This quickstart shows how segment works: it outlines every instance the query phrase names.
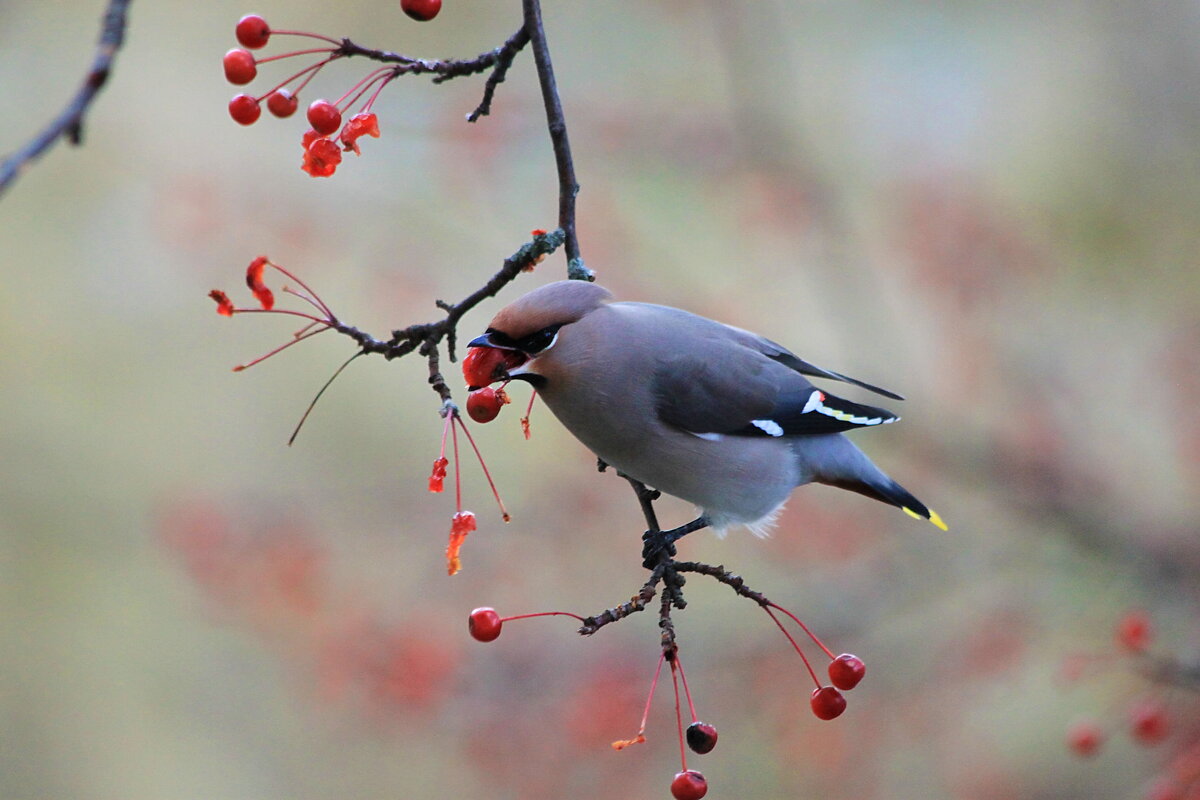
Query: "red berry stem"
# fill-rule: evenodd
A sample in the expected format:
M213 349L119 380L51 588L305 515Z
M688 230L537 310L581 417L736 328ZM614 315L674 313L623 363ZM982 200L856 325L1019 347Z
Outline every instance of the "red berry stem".
M578 621L582 622L584 618L574 613L562 611L551 611L547 612L539 612L516 615L501 618L500 622L506 622L523 619L546 616L568 616Z
M294 57L321 53L330 54L330 57L324 61L318 64L322 66L327 63L343 56L336 51L329 48L312 48L310 49L298 50L257 59L257 64L262 64ZM313 65L310 69L319 65Z
M687 772L686 750L680 700L679 683L677 672L677 668L679 665L678 650L674 650L674 656L671 660L671 672L675 704L674 702L677 721L677 728L682 767L681 771Z
M804 664L818 689L822 687L821 683L807 658L795 640L782 624L773 612L771 608L779 608L770 602L764 609L783 633L801 658Z
M530 422L530 417L533 406L537 396L537 390L532 390L530 399L524 416L520 421L525 439L528 441L531 435Z
M455 478L456 508L457 513L462 511L461 475L459 453L457 428L452 424L456 421L460 421L457 408L455 407L450 411L451 425L451 432Z
M334 104L341 109L348 110L368 91L375 82L383 80L381 86L377 89L376 94L389 82L401 73L397 67L380 67L370 72L356 83L341 96ZM364 112L369 110L370 103L363 107ZM353 93L354 97L347 101ZM373 104L374 96L371 101Z
M696 713L693 701L681 660L677 651L673 662L673 666L677 663L692 722L698 721L698 717Z
M321 40L329 43L339 48L343 42L335 38L313 32L292 30L278 30L271 28L271 36L286 35L311 38Z
M799 625L810 638L830 659L836 658L835 654L808 628L803 621L799 619L796 615L784 608L772 602L768 601L768 605L780 611L788 616L798 625Z
M613 750L620 750L632 745L640 743L645 741L645 733L652 701L661 673L666 654L664 650L660 654L645 705L643 714L638 731L634 738L626 740L619 740L612 743Z
M331 325L338 325L337 317L319 295L300 278L282 266L268 260L266 264L297 284L307 293L308 297L285 288L284 291L288 291L296 296L306 300L316 308L326 315L326 321Z
M511 517L507 511L499 494L498 490L479 449L465 423L460 416L456 413L455 418L475 453L490 488L501 512L503 521L507 523L511 521ZM456 461L457 459L457 449L456 451Z
M239 372L254 366L271 357L309 338L330 330L326 324L318 329L296 335L290 340L281 345L250 361L234 367L232 371ZM267 311L260 309L235 309L235 312L246 313L254 311L265 313L272 313L293 314L297 313L284 310L272 311Z

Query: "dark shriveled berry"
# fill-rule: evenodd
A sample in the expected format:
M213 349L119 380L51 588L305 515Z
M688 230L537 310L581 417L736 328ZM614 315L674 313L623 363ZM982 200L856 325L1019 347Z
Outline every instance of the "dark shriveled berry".
M686 731L686 740L689 747L698 754L707 754L715 748L718 738L718 734L715 726L699 721L695 721L689 725Z

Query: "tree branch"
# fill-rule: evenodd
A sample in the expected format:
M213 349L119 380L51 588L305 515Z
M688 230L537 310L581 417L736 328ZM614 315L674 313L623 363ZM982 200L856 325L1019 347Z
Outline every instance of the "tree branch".
M101 32L93 63L77 93L55 120L22 148L0 163L0 197L26 167L39 157L61 138L65 137L73 145L81 145L83 134L83 119L91 104L108 79L116 53L123 44L127 18L127 9L131 0L110 0L102 21Z

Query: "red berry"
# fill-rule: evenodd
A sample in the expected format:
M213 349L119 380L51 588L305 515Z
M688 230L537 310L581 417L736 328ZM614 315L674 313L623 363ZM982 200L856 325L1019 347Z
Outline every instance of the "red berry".
M714 726L699 721L695 721L689 725L686 731L686 740L689 747L698 754L707 754L715 748L718 737L718 732Z
M1156 701L1147 700L1136 703L1130 710L1130 733L1136 741L1146 745L1156 744L1166 738L1170 731L1169 716L1165 706Z
M286 89L279 89L271 93L267 99L267 105L270 112L275 116L279 118L286 118L294 114L298 107L298 98Z
M469 388L478 388L504 378L509 370L518 367L528 359L517 351L482 346L470 347L462 363L463 373Z
M1147 648L1152 638L1152 627L1149 618L1143 611L1131 611L1123 616L1117 625L1116 636L1118 644L1125 649L1132 652L1141 652Z
M843 695L834 686L825 686L814 690L810 701L813 712L820 720L831 720L841 715L844 711L847 704Z
M841 654L828 665L828 673L832 684L840 690L848 691L856 687L865 675L865 666L862 660L851 654Z
M469 416L478 423L486 423L495 419L498 415L503 404L500 393L490 387L486 387L469 393L466 406Z
M440 12L442 4L442 0L401 0L401 9L409 16L418 21L428 21L433 19Z
M501 634L502 622L498 614L493 608L487 607L473 609L469 616L469 631L471 636L480 642L489 642L495 640Z
M258 119L261 113L261 108L258 101L254 97L244 94L239 94L231 100L228 107L231 117L237 122L243 125L251 125Z
M324 99L318 99L309 106L307 113L307 118L315 131L322 136L329 136L338 130L341 125L341 114L335 105Z
M1097 724L1090 720L1082 720L1072 725L1067 732L1067 744L1073 752L1082 757L1089 757L1094 755L1100 748L1104 740L1104 733Z
M244 85L253 81L257 74L255 57L246 50L236 48L228 51L223 58L223 63L226 80L235 85Z
M266 45L270 35L270 29L266 22L260 15L250 14L241 18L237 24L235 30L237 40L245 47L252 49L257 49Z
M676 774L671 784L671 792L675 800L699 800L707 794L707 783L702 774L694 770L687 770Z

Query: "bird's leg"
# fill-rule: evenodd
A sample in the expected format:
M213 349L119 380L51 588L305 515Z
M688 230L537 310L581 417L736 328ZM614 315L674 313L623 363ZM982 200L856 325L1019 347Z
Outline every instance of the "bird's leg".
M694 520L676 528L664 531L655 529L646 531L643 535L643 566L648 569L652 569L658 564L664 552L668 558L673 558L676 554L675 542L687 534L708 527L709 523L705 517L701 516Z

